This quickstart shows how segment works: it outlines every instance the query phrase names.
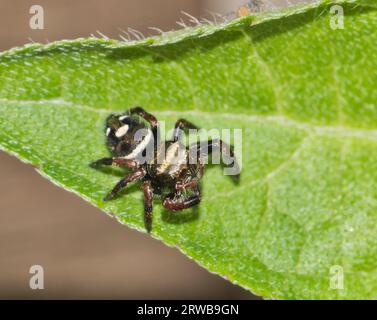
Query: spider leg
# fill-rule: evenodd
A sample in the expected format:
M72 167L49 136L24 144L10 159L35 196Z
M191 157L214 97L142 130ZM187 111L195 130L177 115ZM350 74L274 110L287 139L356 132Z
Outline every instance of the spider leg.
M128 113L131 115L135 114L147 121L150 124L153 135L155 140L155 147L159 146L160 140L160 131L158 123L158 121L155 116L154 116L146 111L142 108L142 107L139 106L129 109Z
M185 189L193 189L198 187L198 180L191 180L186 182L178 181L175 185L175 190L177 191L181 191Z
M184 119L179 119L175 124L175 126L173 134L173 140L174 142L178 141L180 137L181 131L187 132L188 129L199 129L197 126L190 122Z
M144 222L148 233L150 233L152 228L152 220L153 200L153 190L151 185L151 181L146 181L143 183L144 201Z
M190 146L189 151L192 156L196 154L197 161L207 156L213 152L219 150L223 156L224 164L229 168L233 167L236 174L231 176L238 180L240 173L240 168L236 158L233 151L233 146L229 145L220 139L212 139L207 141L195 143Z
M157 119L151 114L147 112L141 107L137 106L137 107L132 108L129 110L129 114L131 115L136 114L146 120L151 126L153 128L157 127L158 123Z
M182 196L177 198L175 194L166 197L163 202L163 206L167 209L171 211L178 211L189 208L196 205L200 202L201 198L200 194L200 190L197 186L195 189L195 193L193 196L185 197Z
M143 168L139 168L139 169L131 173L131 174L124 178L119 181L112 190L112 191L108 193L106 197L102 200L106 201L110 200L131 182L138 180L144 177L145 176L145 172Z
M119 157L120 158L112 158L108 157L106 158L102 158L98 160L91 163L90 166L90 167L95 168L97 168L102 165L114 165L122 167L127 167L132 169L136 169L137 167L138 166L136 161Z

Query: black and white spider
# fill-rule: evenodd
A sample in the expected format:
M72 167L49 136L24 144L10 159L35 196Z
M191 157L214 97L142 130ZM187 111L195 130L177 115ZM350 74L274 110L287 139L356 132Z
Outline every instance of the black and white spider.
M237 179L239 175L239 167L233 153L233 147L218 139L195 143L187 147L180 142L180 133L189 129L198 129L194 124L182 118L176 122L172 140L159 142L159 124L155 117L140 107L135 107L122 114L112 114L107 118L105 129L108 147L113 157L102 158L90 164L94 169L102 165L114 165L132 169L132 173L120 180L104 199L105 202L111 199L130 183L137 180L141 180L144 194L144 220L147 231L150 232L152 228L152 208L154 195L162 196L162 206L171 211L179 211L197 205L201 199L199 183L204 171L204 158L217 149L222 153L225 166L233 168L236 173L233 177ZM139 132L144 133L136 138ZM152 151L147 157L148 150Z

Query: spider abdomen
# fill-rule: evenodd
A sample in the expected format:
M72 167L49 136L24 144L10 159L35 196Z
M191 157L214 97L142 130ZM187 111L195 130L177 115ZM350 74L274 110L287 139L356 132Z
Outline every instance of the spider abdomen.
M188 160L188 156L186 148L178 142L166 142L160 146L159 150L158 150L156 158L157 162L156 169L156 175L168 175L171 177L177 177L181 172L181 171L187 167Z

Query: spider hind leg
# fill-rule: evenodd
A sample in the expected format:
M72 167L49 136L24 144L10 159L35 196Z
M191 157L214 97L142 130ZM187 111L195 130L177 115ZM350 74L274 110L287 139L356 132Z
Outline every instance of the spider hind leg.
M215 152L219 151L223 157L222 161L226 168L232 172L226 175L231 175L232 179L239 180L240 174L240 167L236 158L233 151L233 146L228 144L220 139L211 139L211 140L199 142L195 143L190 146L190 155L196 159L201 162L204 158Z
M186 133L187 133L189 129L194 129L198 130L199 129L197 126L185 119L180 119L176 121L173 134L173 141L175 142L179 141L182 131Z

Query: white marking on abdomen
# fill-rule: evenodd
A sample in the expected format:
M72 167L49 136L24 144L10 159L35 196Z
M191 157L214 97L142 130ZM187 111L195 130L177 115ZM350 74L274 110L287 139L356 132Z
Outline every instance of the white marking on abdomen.
M174 174L178 169L179 171L179 166L185 164L186 162L186 152L185 148L181 146L179 142L177 142L173 144L167 149L165 158L158 168L157 170L160 174L163 173L167 172L170 174Z

